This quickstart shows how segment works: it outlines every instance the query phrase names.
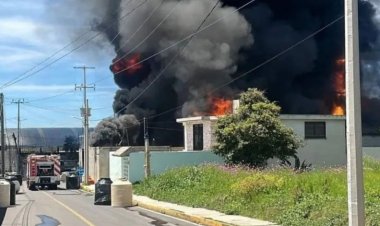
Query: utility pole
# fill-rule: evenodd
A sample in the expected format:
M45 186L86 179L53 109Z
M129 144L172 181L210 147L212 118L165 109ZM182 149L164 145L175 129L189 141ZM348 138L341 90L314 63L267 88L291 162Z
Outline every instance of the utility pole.
M88 118L91 115L90 110L88 104L88 100L86 94L86 90L92 88L90 89L95 89L95 85L87 86L86 75L86 70L89 69L95 69L95 67L79 66L81 67L74 67L74 69L82 69L83 71L84 79L84 83L79 86L75 85L75 89L78 89L83 90L84 97L83 102L83 108L81 108L81 114L83 118L84 134L84 139L83 143L84 147L84 178L84 183L88 185L89 169L89 144L88 139L89 141L88 132L89 134L88 127L89 127Z
M359 43L358 20L358 0L345 0L345 31L346 85L346 104L347 112L346 116L347 150L347 170L349 222L349 226L365 226L364 195L363 173L362 150L362 139L361 116L360 76L359 63Z
M149 137L147 125L146 119L144 116L144 136L145 152L144 151L145 157L144 155L145 159L144 169L145 171L145 178L148 178L150 175L150 159L149 142Z
M17 104L18 106L18 114L17 123L18 121L17 128L17 142L16 149L17 157L16 155L17 160L17 164L16 168L18 172L20 172L19 165L19 161L20 155L19 157L20 151L20 120L20 104L22 104L27 103L23 100L25 99L18 99L17 101L13 100L12 101L11 103L13 104ZM11 152L9 151L10 164L9 169L11 172Z
M4 125L5 121L4 116L4 96L2 92L0 95L0 104L1 110L0 108L1 126L1 145L2 167L2 175L4 179L5 173L5 142Z

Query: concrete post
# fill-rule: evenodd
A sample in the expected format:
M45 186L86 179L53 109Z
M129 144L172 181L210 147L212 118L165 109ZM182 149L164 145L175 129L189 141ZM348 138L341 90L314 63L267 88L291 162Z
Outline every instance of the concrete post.
M345 29L346 57L346 105L347 119L346 123L347 137L347 167L348 191L349 226L365 226L364 198L363 171L362 152L362 139L361 116L360 76L359 63L359 45L358 22L358 0L345 0Z

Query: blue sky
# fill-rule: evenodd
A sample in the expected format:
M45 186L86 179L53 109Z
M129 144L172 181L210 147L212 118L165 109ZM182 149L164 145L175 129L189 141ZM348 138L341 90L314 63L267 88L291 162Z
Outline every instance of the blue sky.
M88 97L92 113L90 126L94 127L99 120L113 114L112 107L113 97L117 88L113 81L113 77L109 69L109 65L114 55L111 46L107 46L106 42L99 37L53 64L21 81L9 86L3 86L28 71L27 75L40 69L53 60L58 58L70 51L75 45L61 52L45 63L29 71L36 65L67 44L77 36L90 29L87 24L79 24L77 20L69 15L56 15L51 9L52 1L42 0L31 1L15 0L1 0L0 5L0 86L5 97L6 128L17 128L17 104L11 104L12 100L24 99L26 103L21 105L21 127L27 128L36 127L82 127L79 108L83 105L83 92L79 90L75 91L74 86L83 83L83 70L74 70L72 66L80 66L84 65L96 67L95 71L90 69L87 74L88 84L95 84L96 90L88 90ZM86 37L90 37L96 33L89 33Z

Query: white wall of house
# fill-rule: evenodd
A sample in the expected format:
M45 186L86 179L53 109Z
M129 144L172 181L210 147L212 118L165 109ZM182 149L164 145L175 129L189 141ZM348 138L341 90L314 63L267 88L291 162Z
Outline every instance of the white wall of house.
M280 118L285 125L293 129L294 131L303 142L304 146L298 150L298 155L301 161L305 160L313 165L317 167L332 166L340 166L346 164L346 157L345 122L345 116L319 115L281 115ZM177 122L182 123L184 127L185 145L185 151L193 151L193 124L203 124L203 130L204 150L211 150L216 142L214 132L215 124L218 118L214 116L209 117L194 117L177 119ZM325 124L325 136L321 138L309 138L305 136L305 122L319 122Z
M296 134L303 140L304 146L298 150L298 155L301 161L305 160L317 167L332 166L340 166L346 164L346 150L345 127L345 116L319 115L281 115L280 118L285 125L293 129ZM325 129L326 134L325 138L314 138L310 139L305 137L305 122L325 122Z
M213 146L215 143L215 138L213 135L215 122L217 121L217 117L215 116L201 116L197 117L194 117L177 119L177 123L182 123L184 127L184 141L185 151L194 151L193 140L193 125L198 124L202 124L203 126L203 150L212 150Z

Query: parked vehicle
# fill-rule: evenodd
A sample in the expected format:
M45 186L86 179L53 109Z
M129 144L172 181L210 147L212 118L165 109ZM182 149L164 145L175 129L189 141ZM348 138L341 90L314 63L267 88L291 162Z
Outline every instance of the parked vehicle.
M17 172L7 172L6 175L8 176L12 176L16 177L20 185L21 187L22 185L23 179L21 174L17 174Z
M60 155L33 155L35 154L27 156L27 186L30 190L34 190L40 188L56 189L60 182L60 171L61 173L60 164Z
M3 178L8 181L12 181L15 185L15 188L16 194L19 193L20 189L20 184L18 178L14 175L10 175L8 174Z

